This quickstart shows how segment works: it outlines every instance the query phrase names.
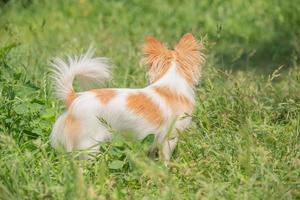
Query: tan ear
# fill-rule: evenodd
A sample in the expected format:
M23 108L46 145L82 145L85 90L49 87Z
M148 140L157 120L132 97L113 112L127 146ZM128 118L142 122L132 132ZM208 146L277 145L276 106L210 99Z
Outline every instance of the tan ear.
M186 33L175 46L174 50L175 49L177 51L186 51L184 52L193 51L198 51L202 49L202 44L197 41L194 36L190 33Z
M152 36L147 36L146 39L144 47L144 54L148 56L153 58L154 57L158 56L164 53L167 49L160 41L156 39Z

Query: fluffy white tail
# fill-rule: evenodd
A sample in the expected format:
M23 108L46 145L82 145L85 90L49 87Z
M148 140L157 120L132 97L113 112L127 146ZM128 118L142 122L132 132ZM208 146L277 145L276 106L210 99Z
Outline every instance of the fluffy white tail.
M73 82L76 76L81 83L87 82L102 82L110 78L110 67L108 64L108 59L104 57L98 57L92 58L94 53L94 49L89 49L86 53L78 57L69 57L67 62L59 58L55 58L51 63L52 67L55 90L57 97L65 102L67 106L72 102L76 95L73 86Z

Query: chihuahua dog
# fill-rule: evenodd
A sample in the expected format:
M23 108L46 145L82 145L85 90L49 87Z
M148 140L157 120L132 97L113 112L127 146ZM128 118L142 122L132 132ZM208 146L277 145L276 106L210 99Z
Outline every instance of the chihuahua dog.
M95 152L99 149L98 143L112 139L112 132L110 128L121 132L126 131L132 132L137 139L142 139L151 134L155 135L153 147L160 150L160 154L165 161L169 160L178 141L178 134L190 124L192 114L195 103L195 97L194 88L198 81L201 75L201 67L205 61L203 53L203 45L198 41L194 37L191 33L186 33L175 46L174 50L170 50L163 45L160 41L151 36L147 37L144 47L145 58L143 60L148 67L148 75L150 83L147 87L138 89L120 88L106 88L94 89L83 92L75 92L72 85L73 81L75 77L82 81L102 81L107 80L110 76L110 68L106 58L100 57L93 57L93 51L90 50L85 54L79 57L69 57L67 62L57 58L52 61L53 75L57 97L65 102L66 110L55 122L50 138L52 146L55 148L63 147L67 151L89 149Z

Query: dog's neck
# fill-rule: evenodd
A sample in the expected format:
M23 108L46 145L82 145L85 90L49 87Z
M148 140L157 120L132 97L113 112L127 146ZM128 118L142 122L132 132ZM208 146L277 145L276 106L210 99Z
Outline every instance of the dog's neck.
M195 96L194 91L194 87L189 84L184 78L182 75L180 75L177 69L178 66L177 65L175 61L172 61L171 64L170 68L168 70L161 78L150 85L150 87L167 87L173 91L186 96L194 100Z

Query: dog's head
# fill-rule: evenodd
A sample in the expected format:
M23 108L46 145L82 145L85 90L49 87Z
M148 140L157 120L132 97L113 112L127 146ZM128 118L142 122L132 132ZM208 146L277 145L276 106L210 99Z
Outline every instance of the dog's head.
M147 36L144 48L144 52L145 56L144 63L149 66L148 75L149 75L150 83L152 83L158 80L168 71L174 61L176 65L176 71L191 85L196 84L200 77L201 73L201 66L205 61L203 52L202 54L203 45L198 41L195 38L191 33L186 33L175 46L173 50L167 48L158 40L151 36Z

